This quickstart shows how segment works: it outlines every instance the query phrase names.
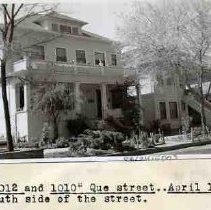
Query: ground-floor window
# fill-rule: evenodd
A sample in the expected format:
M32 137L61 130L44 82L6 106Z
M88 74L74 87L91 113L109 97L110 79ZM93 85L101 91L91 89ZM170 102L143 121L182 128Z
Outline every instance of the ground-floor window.
M25 95L24 90L24 85L22 84L17 84L16 87L16 92L15 90L16 94L16 110L18 111L22 111L24 108L25 103L24 96Z
M169 106L170 114L171 119L177 119L178 117L177 102L169 102Z
M160 119L162 120L167 119L166 109L166 105L165 102L159 102L160 115Z

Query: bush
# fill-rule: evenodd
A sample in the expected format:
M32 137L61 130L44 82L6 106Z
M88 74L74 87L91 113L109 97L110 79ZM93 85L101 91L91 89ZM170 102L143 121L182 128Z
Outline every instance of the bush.
M69 147L70 143L69 145L69 140L64 138L65 137L61 137L57 139L56 138L56 142L55 145L56 143L56 148L62 148Z
M82 155L86 154L88 145L90 143L86 140L88 139L82 138L77 138L79 139L75 142L70 142L70 146L69 151L70 149L71 156L76 156L80 155L84 156Z
M86 118L84 116L80 115L78 115L76 119L72 120L69 120L67 123L67 127L68 129L72 135L77 136L81 133L86 129L88 128L88 126L86 122Z
M87 129L86 129L82 135L81 133L78 137L76 142L71 142L70 146L70 150L71 154L75 155L78 154L83 154L83 155L87 153L87 148L93 149L96 150L106 150L113 149L118 151L122 151L123 146L122 145L123 140L124 142L124 137L122 133L118 132L108 131L101 131L97 130L95 131Z

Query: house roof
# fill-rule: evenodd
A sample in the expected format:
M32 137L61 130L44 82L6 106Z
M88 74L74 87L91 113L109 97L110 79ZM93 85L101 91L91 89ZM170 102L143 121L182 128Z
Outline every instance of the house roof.
M71 17L70 16L55 12L56 11L54 11L49 13L45 15L44 16L44 17L48 17L53 18L65 20L78 23L78 24L82 26L88 24L87 22Z
M40 25L36 23L49 18L55 18L57 19L69 21L77 24L82 27L83 26L87 24L89 24L88 23L75 18L70 17L66 15L61 14L56 12L51 12L47 14L35 14L29 17L28 17L22 21L21 22L18 26L18 28L28 29L31 30L43 32L54 33L56 33L52 31L48 31ZM82 34L80 37L82 36L100 41L109 42L113 42L111 39L98 35L82 29ZM18 21L22 19L17 20Z

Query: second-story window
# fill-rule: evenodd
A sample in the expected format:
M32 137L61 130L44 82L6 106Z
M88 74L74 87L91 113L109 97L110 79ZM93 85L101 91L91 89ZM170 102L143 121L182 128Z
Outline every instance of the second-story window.
M58 32L59 30L58 24L54 23L51 25L52 31Z
M105 66L105 57L104 53L96 52L95 53L95 65L100 65Z
M79 33L78 27L72 27L72 34L78 35Z
M36 45L38 46L33 46L31 50L31 58L35 60L45 60L45 53L44 46L40 46Z
M64 48L56 48L56 61L65 62L67 61L67 56L66 49Z
M117 59L116 54L111 54L111 65L116 66L117 64Z
M71 34L71 27L66 25L60 25L60 32L63 33Z
M86 64L86 62L85 51L83 50L76 50L76 61L77 63L81 63Z

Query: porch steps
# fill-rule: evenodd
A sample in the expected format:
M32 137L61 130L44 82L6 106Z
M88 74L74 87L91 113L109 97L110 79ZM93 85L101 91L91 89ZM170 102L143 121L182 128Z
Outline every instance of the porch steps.
M186 95L184 98L184 100L189 106L195 110L200 113L201 105L200 101L196 99L193 95ZM208 127L211 127L211 103L207 101L205 101L205 110L206 122Z

